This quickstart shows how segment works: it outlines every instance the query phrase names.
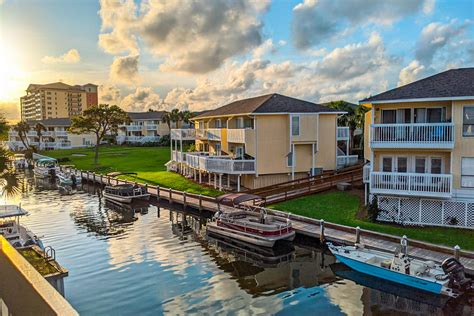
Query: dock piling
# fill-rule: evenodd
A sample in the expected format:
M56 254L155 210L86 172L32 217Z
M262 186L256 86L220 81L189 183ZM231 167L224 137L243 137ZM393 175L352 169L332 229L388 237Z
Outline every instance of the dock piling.
M356 239L355 243L359 244L360 242L360 228L358 225L356 228Z
M460 258L460 249L461 249L459 245L456 245L454 248L454 258L457 260L461 259Z
M407 255L408 249L408 240L406 235L403 235L401 240L400 242L402 250L401 248L401 250L403 254Z
M186 199L187 195L185 191L183 193L183 209L186 209L187 205L187 203Z
M160 187L158 184L156 187L157 194L156 198L158 203L160 202Z
M169 203L172 204L173 203L172 196L172 190L170 187L169 192Z
M321 220L320 223L320 242L323 243L324 243L325 238L324 233L324 222L325 224L324 220Z
M199 211L202 211L202 194L199 194Z

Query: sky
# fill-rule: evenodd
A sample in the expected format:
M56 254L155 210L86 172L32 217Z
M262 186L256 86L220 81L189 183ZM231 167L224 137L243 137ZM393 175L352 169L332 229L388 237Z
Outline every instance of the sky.
M98 85L100 103L116 104L129 111L166 110L177 108L197 111L214 108L237 99L271 93L278 93L319 103L342 99L352 102L448 69L474 66L474 0L468 0L220 0L99 0L0 0L0 111L11 120L19 119L19 100L30 83L47 83L60 81L70 84L94 83Z

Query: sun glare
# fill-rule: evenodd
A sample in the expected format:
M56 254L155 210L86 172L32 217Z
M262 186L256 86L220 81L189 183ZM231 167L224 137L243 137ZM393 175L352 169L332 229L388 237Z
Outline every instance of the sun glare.
M19 67L14 56L14 52L10 51L1 42L0 49L0 101L4 101L16 99L18 98L18 94L25 88L20 86L23 84L23 77L22 72Z

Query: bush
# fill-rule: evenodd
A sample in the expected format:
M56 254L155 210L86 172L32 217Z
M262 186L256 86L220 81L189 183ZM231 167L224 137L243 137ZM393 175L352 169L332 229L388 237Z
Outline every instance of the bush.
M373 222L376 222L381 210L379 209L378 204L378 200L377 196L374 195L371 202L368 207L367 211L368 215L368 219Z
M170 146L170 135L162 135L158 143L159 146Z

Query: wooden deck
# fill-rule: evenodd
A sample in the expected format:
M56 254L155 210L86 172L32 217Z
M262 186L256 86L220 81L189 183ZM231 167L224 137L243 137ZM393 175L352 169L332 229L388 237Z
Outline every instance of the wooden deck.
M321 240L333 242L341 244L353 244L356 240L357 228L326 222L319 220L286 213L277 210L265 209L271 215L290 219L297 234L308 236ZM183 192L165 188L147 186L150 194L160 200L165 200L169 203L175 203L183 205L185 207L191 207L203 211L216 212L218 208L215 198ZM437 245L415 240L410 240L408 235L408 251L410 256L421 259L434 261L439 264L448 257L453 257L455 252L453 248ZM394 251L400 243L400 236L396 236L360 229L359 230L360 243L366 247L384 251ZM101 184L109 184L134 183L129 181L115 179L97 174L82 172L83 179ZM458 253L461 262L465 267L469 274L474 275L474 252L461 250ZM238 209L221 206L222 208L230 211ZM323 230L323 236L320 235Z

